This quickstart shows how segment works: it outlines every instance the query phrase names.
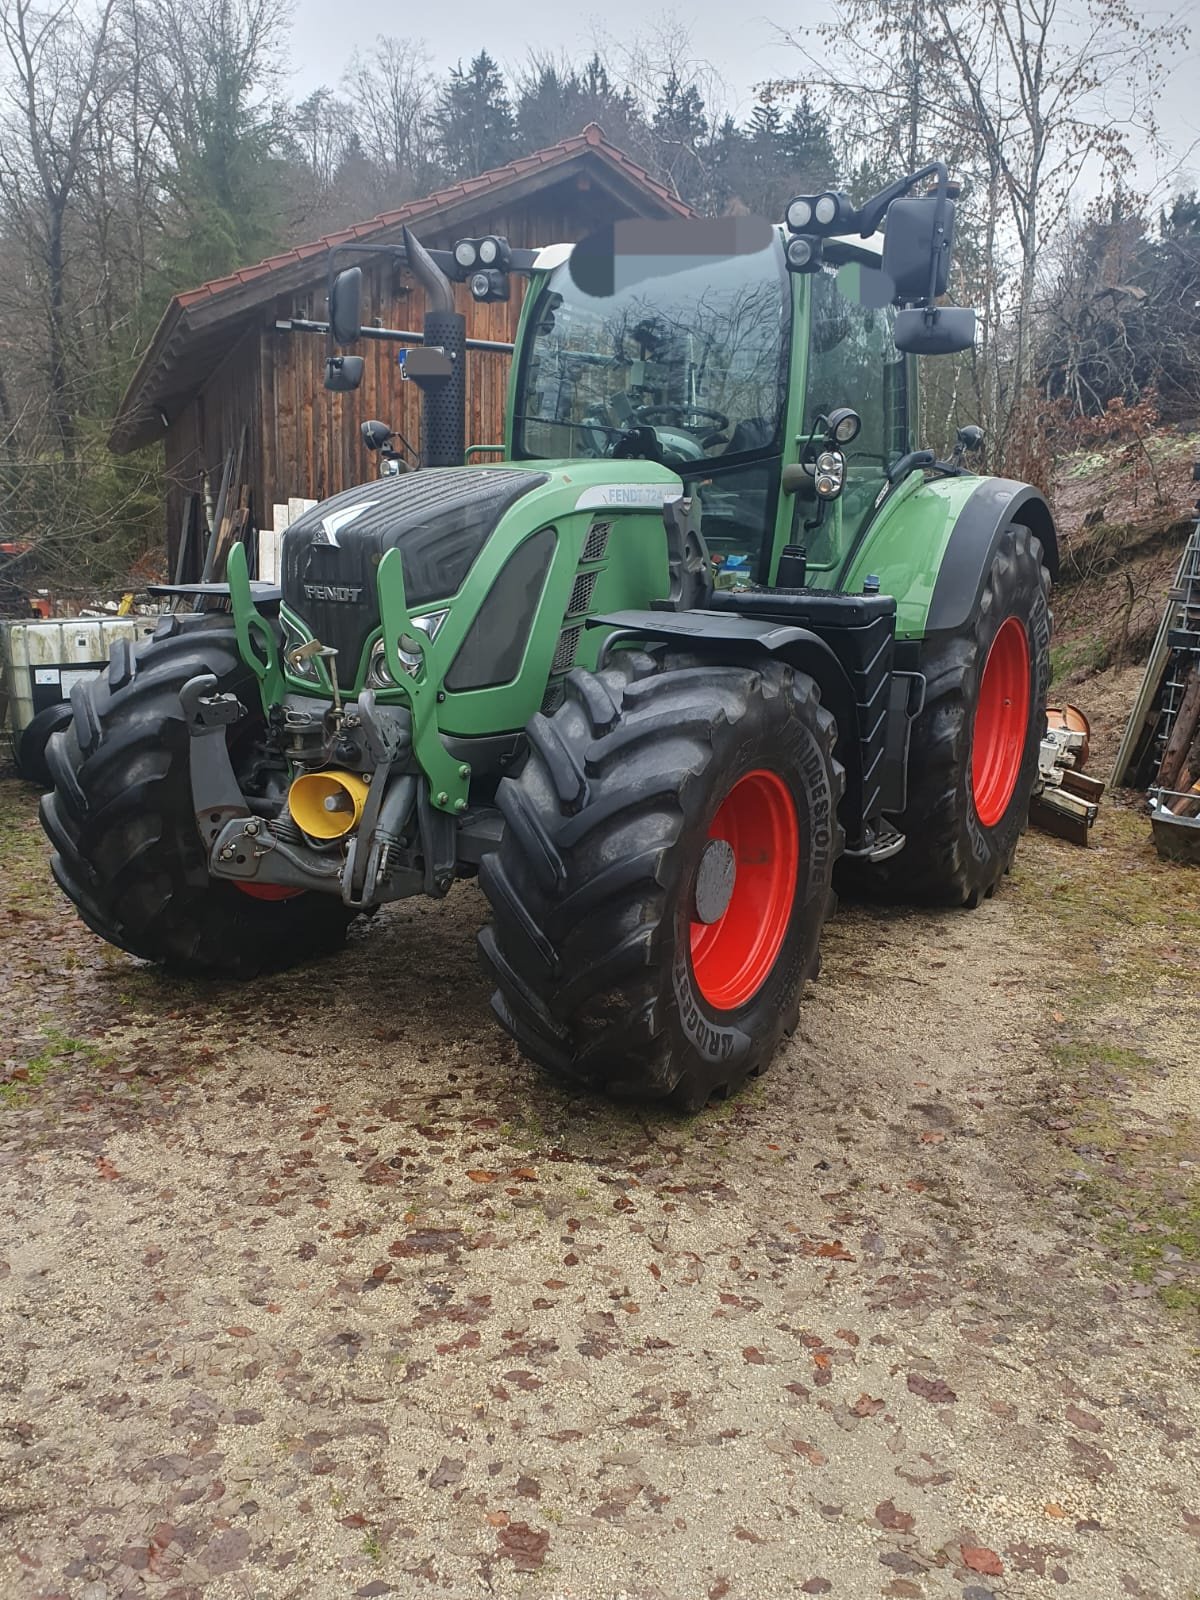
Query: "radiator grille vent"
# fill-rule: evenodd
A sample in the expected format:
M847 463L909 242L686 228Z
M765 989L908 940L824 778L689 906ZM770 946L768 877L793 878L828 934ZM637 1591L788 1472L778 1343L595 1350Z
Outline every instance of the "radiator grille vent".
M551 674L564 673L573 665L582 630L579 626L565 628L561 633L551 666Z
M604 557L612 523L606 522L598 522L591 525L582 553L581 560L585 562L599 561Z
M562 680L550 682L545 692L540 708L543 715L551 716L563 705L565 698L565 689Z
M598 574L595 570L579 574L575 579L567 609L567 616L580 615L588 610Z

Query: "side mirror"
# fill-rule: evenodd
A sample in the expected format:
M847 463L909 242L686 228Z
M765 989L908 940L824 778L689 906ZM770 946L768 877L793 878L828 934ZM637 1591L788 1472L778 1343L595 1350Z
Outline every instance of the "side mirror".
M917 308L898 312L895 319L893 338L896 348L902 352L923 355L943 355L969 350L975 345L976 313L972 308L940 307L928 310Z
M361 384L364 367L364 358L360 356L331 356L326 359L324 386L327 391L340 392L348 392L356 390Z
M385 423L377 420L367 420L362 423L360 431L364 446L370 451L375 452L386 446L393 436L393 431L389 429Z
M927 196L894 200L887 210L882 269L894 286L897 305L930 299L931 275L933 271L932 299L946 293L953 236L955 207L953 199Z
M985 437L983 428L973 424L961 427L957 430L956 443L959 449L965 454L974 453L982 449Z
M334 341L342 345L355 343L361 335L361 315L362 269L356 266L340 271L333 280L329 297L330 324Z

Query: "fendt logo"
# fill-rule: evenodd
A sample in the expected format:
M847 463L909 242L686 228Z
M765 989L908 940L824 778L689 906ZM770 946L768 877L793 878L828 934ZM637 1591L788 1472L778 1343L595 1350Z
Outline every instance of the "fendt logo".
M363 591L363 586L322 585L305 583L303 587L306 598L310 600L317 600L356 603Z

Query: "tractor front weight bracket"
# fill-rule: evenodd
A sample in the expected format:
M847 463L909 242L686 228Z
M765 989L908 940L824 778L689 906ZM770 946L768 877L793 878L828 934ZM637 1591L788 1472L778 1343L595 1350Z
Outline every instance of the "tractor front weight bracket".
M250 587L245 546L236 542L229 552L226 573L235 628L242 658L258 678L263 710L269 715L271 706L283 700L284 682L274 630L256 608Z
M412 750L429 783L430 802L437 810L456 818L467 810L471 767L452 756L441 739L436 712L441 673L435 670L437 644L414 622L407 605L400 549L391 548L382 556L377 573L377 587L387 665L392 678L407 698L412 716ZM399 655L401 637L407 654L419 653L421 666L414 677Z

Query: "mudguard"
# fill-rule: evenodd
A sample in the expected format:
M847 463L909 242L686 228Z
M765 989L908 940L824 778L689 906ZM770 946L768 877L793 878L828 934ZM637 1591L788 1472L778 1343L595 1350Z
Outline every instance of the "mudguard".
M1040 540L1052 579L1057 577L1059 561L1057 538L1050 509L1038 490L1014 480L968 476L939 478L924 483L915 474L886 500L847 565L838 587L845 593L861 593L869 577L878 578L880 591L897 599L897 639L918 640L930 633L959 630L975 609L1002 532L1011 522L1023 523Z
M727 652L744 658L758 649L781 658L813 677L820 691L822 704L833 714L838 730L836 754L846 771L846 791L841 809L843 824L851 843L860 835L864 820L862 769L857 701L850 679L831 647L811 629L770 619L701 610L683 612L628 610L588 618L588 626L611 629L610 644L622 636L628 640L663 641L697 651Z
M926 622L927 633L960 631L975 610L1003 532L1014 521L1028 527L1041 543L1046 564L1052 579L1057 579L1059 567L1057 537L1049 506L1037 490L1013 480L990 478L982 480L956 519L939 568Z

